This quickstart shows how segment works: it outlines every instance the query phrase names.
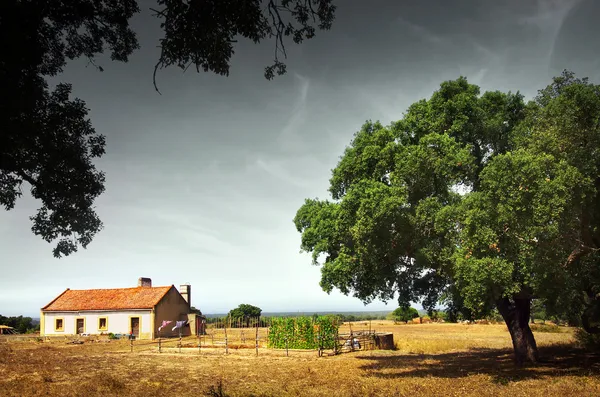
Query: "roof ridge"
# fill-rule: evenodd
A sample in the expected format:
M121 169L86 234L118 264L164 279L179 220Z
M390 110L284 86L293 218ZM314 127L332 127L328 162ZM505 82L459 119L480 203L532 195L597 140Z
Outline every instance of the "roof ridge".
M135 287L127 287L107 288L96 288L76 289L69 289L72 291L82 291L101 290L115 290L136 289L152 289L167 288L171 288L171 286L155 286L149 287L137 286Z

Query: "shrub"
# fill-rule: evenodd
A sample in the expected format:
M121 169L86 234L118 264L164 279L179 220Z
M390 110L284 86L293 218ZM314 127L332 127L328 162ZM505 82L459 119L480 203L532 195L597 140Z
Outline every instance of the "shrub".
M582 328L578 328L575 332L574 336L577 344L583 348L593 351L600 351L600 334L591 334L587 332Z
M419 317L419 313L415 308L409 307L399 307L393 311L390 315L391 319L397 322L403 322L407 323L413 319Z

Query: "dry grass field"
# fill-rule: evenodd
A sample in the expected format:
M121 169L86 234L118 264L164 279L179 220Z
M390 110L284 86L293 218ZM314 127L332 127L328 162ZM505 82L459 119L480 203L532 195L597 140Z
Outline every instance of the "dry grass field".
M434 396L550 396L600 396L600 357L577 349L572 344L572 334L568 328L559 333L535 333L544 362L518 369L514 367L511 356L509 335L503 325L428 324L394 325L385 321L373 321L370 326L378 332L393 332L397 347L396 351L362 351L318 358L315 352L289 351L289 358L284 351L261 348L257 357L254 349L230 348L227 356L222 348L184 348L180 354L170 341L160 354L155 346L135 341L133 354L129 341L89 342L81 344L68 344L64 341L42 342L13 341L0 344L0 396L163 396L167 395L250 396ZM352 330L369 328L364 323L353 323ZM185 343L192 345L196 341L188 338ZM341 331L348 331L348 324Z

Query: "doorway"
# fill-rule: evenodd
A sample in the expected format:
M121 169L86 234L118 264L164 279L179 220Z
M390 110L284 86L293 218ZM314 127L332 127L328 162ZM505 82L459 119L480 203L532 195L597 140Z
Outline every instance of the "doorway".
M80 318L76 319L76 333L79 334L83 334L85 331L85 322L83 318Z
M140 325L140 318L138 317L131 317L130 320L130 333L137 338L139 337Z

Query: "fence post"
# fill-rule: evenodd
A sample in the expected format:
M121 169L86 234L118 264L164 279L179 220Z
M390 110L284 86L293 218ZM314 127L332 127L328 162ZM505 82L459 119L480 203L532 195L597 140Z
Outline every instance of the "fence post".
M286 357L289 357L288 343L288 339L286 334L285 339L285 343L286 353Z
M317 344L318 350L317 348L318 353L318 357L321 357L321 337L320 333L317 333Z
M181 353L182 338L181 333L181 329L180 327L179 334L179 344L178 342L179 353Z
M161 352L161 339L159 336L158 343L158 350L160 354Z
M133 350L133 339L130 335L130 351L132 354Z
M334 347L334 355L336 355L338 354L339 344L339 326L336 322L335 340Z
M225 340L225 353L228 354L228 344L227 327L227 323L225 320L224 324Z
M353 338L354 340L352 329L351 323L349 321L350 331L350 339L351 347L351 351L354 351L354 343Z
M256 333L255 342L256 356L258 356L259 339L258 338L259 328L259 324L257 321L256 326Z

